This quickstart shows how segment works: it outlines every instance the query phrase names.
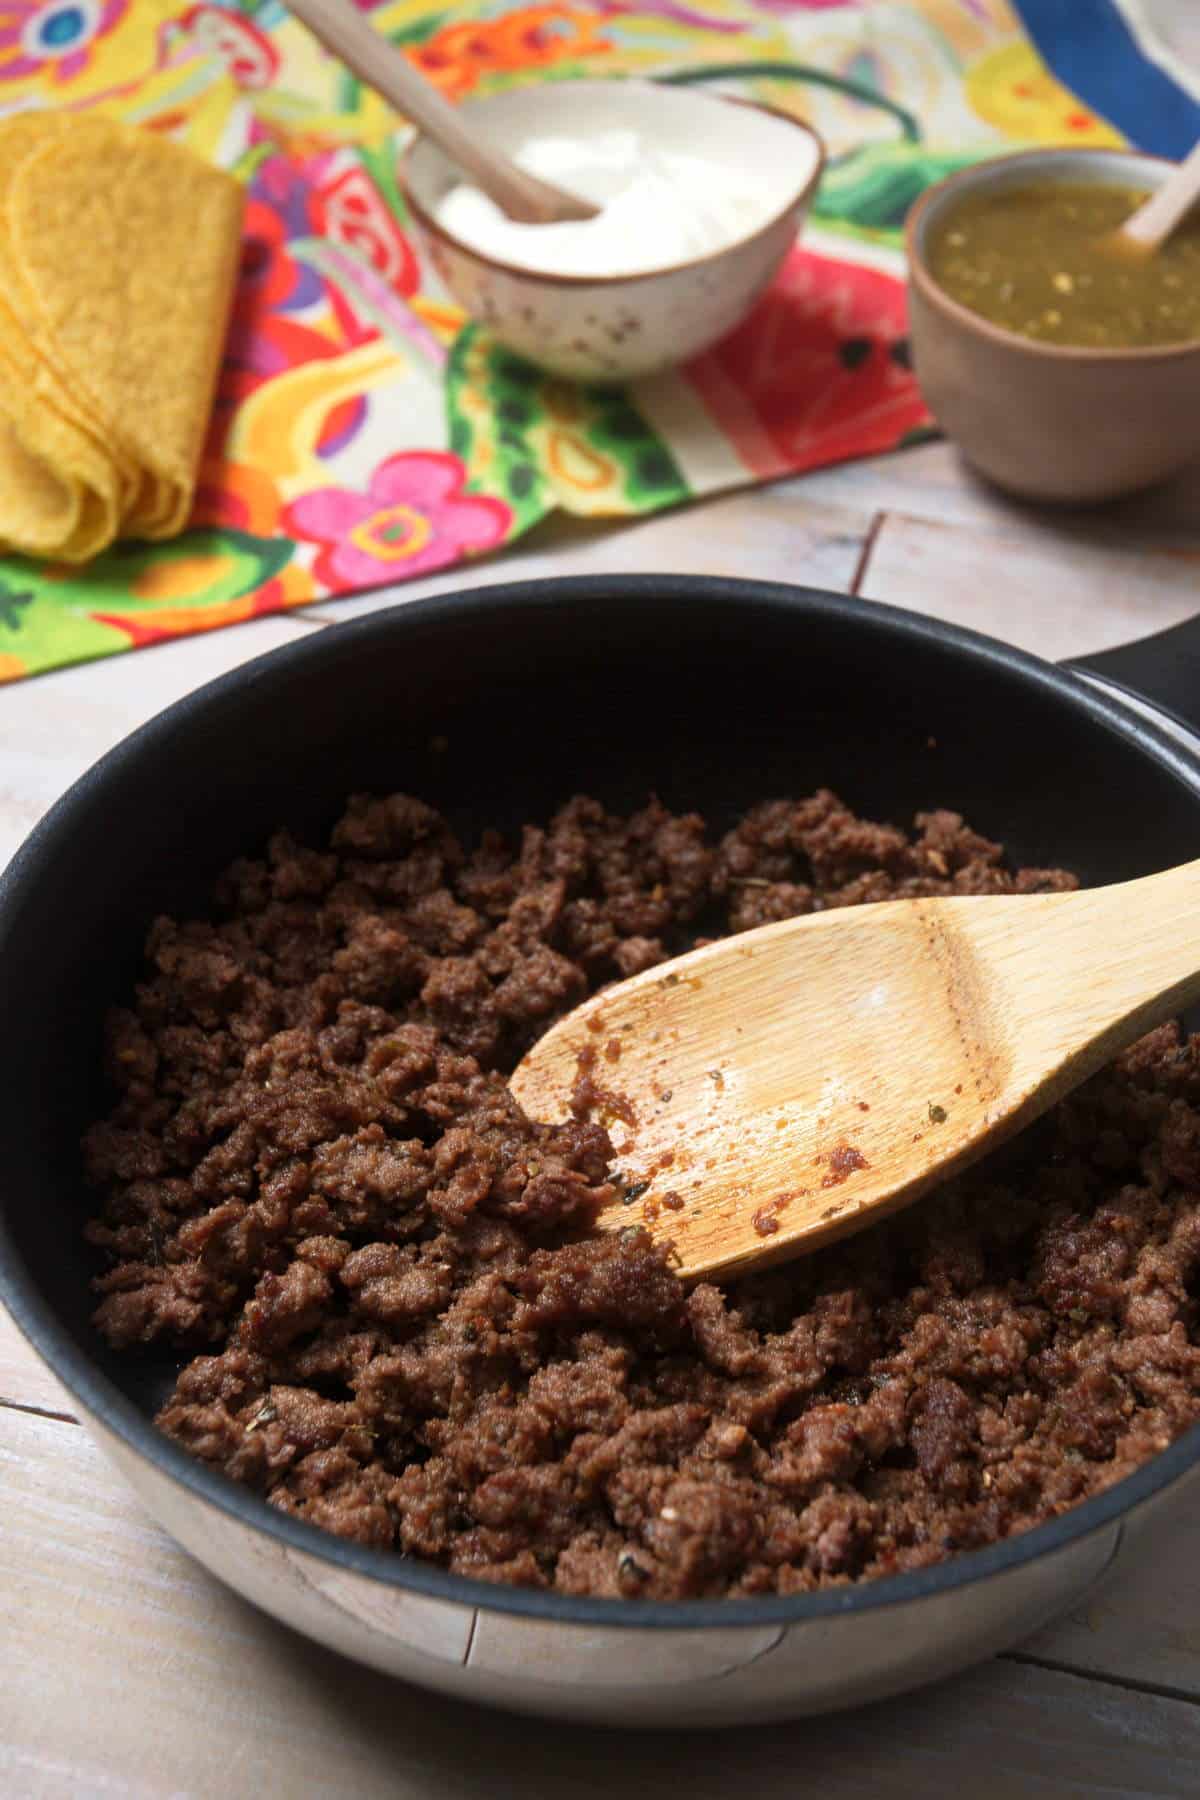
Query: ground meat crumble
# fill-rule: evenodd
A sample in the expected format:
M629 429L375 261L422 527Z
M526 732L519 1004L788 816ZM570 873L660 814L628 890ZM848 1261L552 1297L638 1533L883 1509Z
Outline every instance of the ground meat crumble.
M354 797L323 851L283 834L221 878L209 921L156 921L133 1004L110 1019L107 1056L120 1099L84 1141L88 1173L104 1197L88 1237L107 1259L96 1323L111 1345L187 1356L157 1424L195 1456L316 1526L474 1576L574 1593L658 1598L800 1592L925 1566L1049 1518L1128 1473L1200 1416L1200 1041L1159 1029L1005 1150L911 1210L849 1241L732 1286L682 1286L644 1231L587 1238L593 1212L613 1197L610 1143L596 1123L534 1124L509 1096L504 1077L537 1035L590 991L709 937L830 906L908 895L1037 891L1076 885L1062 871L1008 870L999 849L947 811L918 816L912 834L854 817L832 793L758 805L717 842L698 815L673 816L656 802L623 819L580 797L512 847L490 832L470 851L417 799Z

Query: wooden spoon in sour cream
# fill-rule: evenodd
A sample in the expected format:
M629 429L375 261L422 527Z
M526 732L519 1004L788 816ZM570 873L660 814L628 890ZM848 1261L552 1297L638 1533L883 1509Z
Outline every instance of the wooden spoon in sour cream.
M598 216L597 206L530 173L470 129L460 114L431 83L427 82L401 50L389 42L349 0L288 0L289 10L366 85L417 126L512 219L533 224L586 220Z

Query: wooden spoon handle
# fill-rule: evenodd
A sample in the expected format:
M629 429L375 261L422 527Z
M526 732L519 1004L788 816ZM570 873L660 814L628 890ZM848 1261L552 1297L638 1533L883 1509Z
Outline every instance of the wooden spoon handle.
M1103 1064L1142 1033L1200 1002L1200 860L1149 877L1081 893L1044 896L1029 913L1029 934L1020 929L1021 913L996 918L997 935L991 937L988 958L993 978L1000 978L1016 1063L1028 1062L1031 1078L1043 1080L1058 1068L1053 1086L1065 1088ZM985 933L990 935L983 913L978 914Z
M1200 141L1185 159L1167 177L1154 193L1120 228L1118 237L1144 254L1154 251L1200 198Z
M476 128L468 129L459 113L353 5L351 0L289 0L289 7L324 47L337 56L366 84L424 132L512 218L529 224L594 217L598 208L526 172L502 152L488 144Z

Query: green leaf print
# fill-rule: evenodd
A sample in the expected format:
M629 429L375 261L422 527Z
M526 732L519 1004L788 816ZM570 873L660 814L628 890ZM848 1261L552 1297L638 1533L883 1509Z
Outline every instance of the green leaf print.
M587 432L588 441L621 466L624 492L632 512L653 511L691 497L690 490L665 442L649 427L621 389L597 388L585 390L592 410Z
M512 537L519 535L554 509L554 499L527 438L528 429L538 416L537 388L541 378L537 370L492 341L477 325L469 325L456 337L445 373L449 447L466 464L468 491L503 499L514 511Z
M912 143L920 142L921 133L919 121L914 114L872 87L812 66L782 61L763 60L698 66L674 71L656 78L669 85L692 85L717 80L742 79L753 82L768 80L820 86L834 90L869 107L884 111L897 122L903 140Z
M11 557L0 558L0 671L5 655L17 658L28 674L116 653L139 641L140 621L160 621L174 611L191 613L237 600L263 586L292 560L293 544L287 539L262 539L234 529L200 528L164 544L122 543L81 569Z
M452 348L447 376L449 446L466 463L470 490L503 499L514 509L516 536L557 507L582 515L621 516L654 510L689 497L690 491L666 444L646 423L622 388L571 385L545 374L501 346L477 325L467 325Z
M994 154L992 146L941 152L915 143L884 143L864 146L825 170L812 210L813 221L845 223L873 232L900 233L912 204L926 189L949 174Z

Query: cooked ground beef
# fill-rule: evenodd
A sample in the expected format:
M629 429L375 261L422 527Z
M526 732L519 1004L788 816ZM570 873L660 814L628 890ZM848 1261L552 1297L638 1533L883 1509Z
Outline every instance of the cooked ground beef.
M853 817L832 793L759 805L715 844L701 819L652 804L626 819L578 798L512 848L491 832L468 852L436 813L410 797L354 798L322 851L276 835L263 860L237 862L218 883L211 919L153 924L143 985L109 1024L108 1058L119 1101L86 1138L86 1165L104 1200L88 1236L107 1257L96 1324L115 1347L166 1346L188 1357L157 1423L189 1451L289 1512L339 1534L482 1578L587 1594L666 1597L797 1592L917 1568L1030 1527L1122 1477L1200 1417L1196 1295L1200 1253L1200 1040L1159 1029L1007 1149L889 1223L729 1288L682 1285L644 1231L588 1238L588 1221L613 1195L610 1142L596 1123L535 1124L515 1105L504 1079L531 1041L587 993L707 937L818 909L895 896L1044 890L1076 885L1063 872L1006 869L1001 850L947 811L918 816L913 834Z

